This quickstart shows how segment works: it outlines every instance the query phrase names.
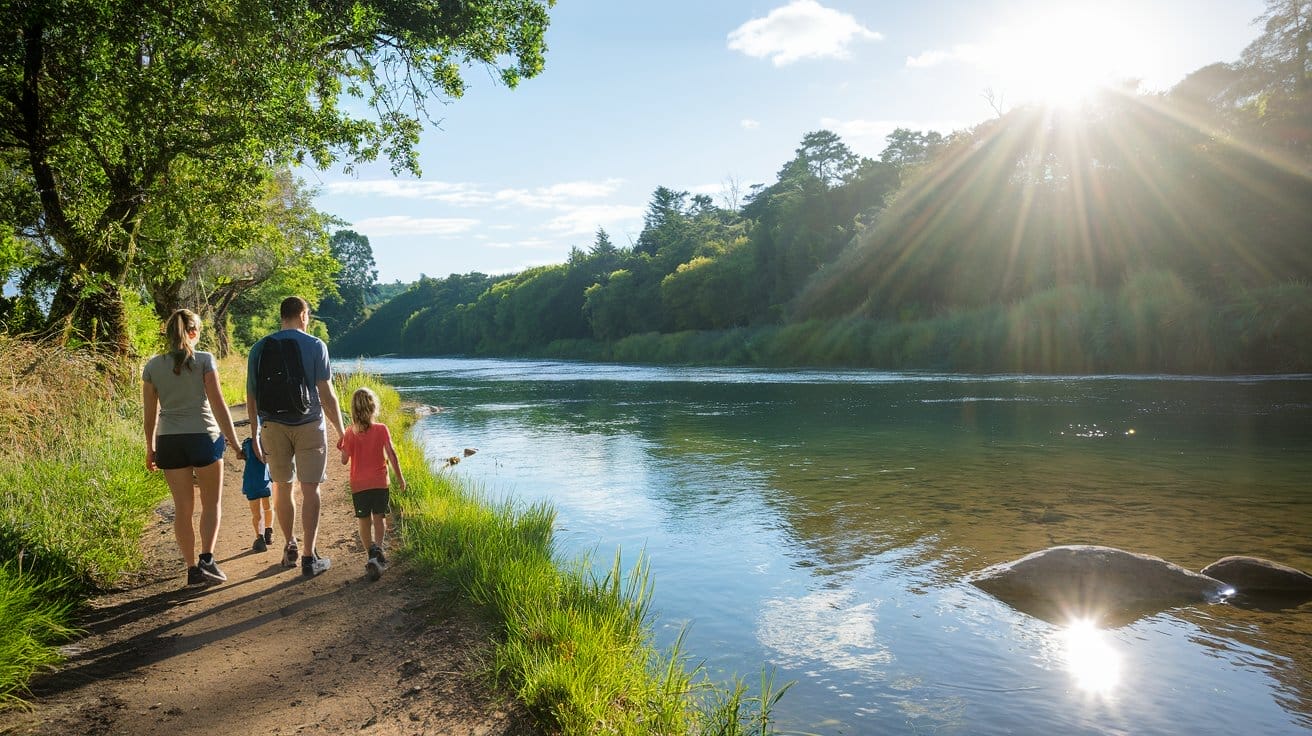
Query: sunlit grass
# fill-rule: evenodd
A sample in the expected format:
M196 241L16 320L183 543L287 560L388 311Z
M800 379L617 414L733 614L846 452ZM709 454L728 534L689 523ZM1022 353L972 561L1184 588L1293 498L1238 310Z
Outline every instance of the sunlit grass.
M446 473L435 471L415 440L405 430L413 419L400 412L397 392L358 372L341 380L343 400L359 385L369 385L379 394L384 407L383 420L392 430L410 490L394 497L403 517L401 536L408 552L435 580L454 587L493 619L499 632L489 669L496 680L512 690L542 723L561 734L764 734L772 732L770 710L788 686L776 689L768 676L755 696L740 681L725 689L708 682L702 669L691 666L679 643L662 652L653 645L650 632L653 583L646 560L640 558L630 570L623 569L618 551L611 564L597 566L592 558L560 559L554 548L555 511L547 504L517 505L512 502L494 503Z
M168 494L162 479L146 471L140 414L132 368L101 363L94 355L66 350L58 346L0 337L0 488L0 641L0 707L16 704L31 675L59 659L54 643L68 635L67 616L72 605L140 564L139 542L152 509Z
M67 624L72 602L60 596L58 580L44 580L17 570L15 565L0 566L0 710L24 706L22 697L32 676L58 663L61 659L53 645L70 638L74 632Z

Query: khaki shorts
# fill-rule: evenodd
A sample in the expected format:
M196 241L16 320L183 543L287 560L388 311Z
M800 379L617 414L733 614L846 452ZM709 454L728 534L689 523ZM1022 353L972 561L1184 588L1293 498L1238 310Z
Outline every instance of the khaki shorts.
M266 458L271 481L285 483L293 481L293 476L302 483L323 483L326 479L327 449L326 427L321 421L298 425L285 425L274 422L263 423L261 430L261 442Z

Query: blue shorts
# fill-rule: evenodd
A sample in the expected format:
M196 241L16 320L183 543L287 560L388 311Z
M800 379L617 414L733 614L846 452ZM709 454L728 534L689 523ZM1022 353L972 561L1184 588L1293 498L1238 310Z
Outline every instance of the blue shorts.
M158 435L156 439L156 466L162 470L207 466L222 459L226 446L226 440L221 436L212 441L208 433Z

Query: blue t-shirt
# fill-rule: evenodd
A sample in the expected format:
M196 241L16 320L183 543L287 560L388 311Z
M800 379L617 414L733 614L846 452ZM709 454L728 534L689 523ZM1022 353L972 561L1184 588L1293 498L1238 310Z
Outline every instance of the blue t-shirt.
M262 408L259 412L259 419L285 424L297 425L323 422L323 413L317 389L317 382L323 380L331 380L332 376L327 348L323 341L298 329L284 329L261 339L251 349L248 358L247 385L247 395L255 396L259 356L266 340L271 338L280 339L294 339L300 348L303 369L309 386L310 407L306 415L293 422L280 418L272 419Z
M241 444L246 457L243 478L242 491L248 501L271 496L271 484L270 475L266 464L260 461L255 455L251 438L246 438Z

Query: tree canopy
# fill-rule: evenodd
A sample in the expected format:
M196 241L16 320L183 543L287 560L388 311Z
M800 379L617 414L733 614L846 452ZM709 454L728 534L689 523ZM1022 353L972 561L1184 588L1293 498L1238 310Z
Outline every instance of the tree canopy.
M127 349L122 294L136 265L141 234L168 230L168 224L149 221L161 212L151 204L165 196L181 197L190 208L220 207L262 167L300 163L352 165L385 156L396 170L420 171L415 149L429 101L457 98L464 92L463 69L470 65L488 66L510 87L542 70L550 0L469 0L457 3L397 3L381 0L328 3L303 1L234 3L212 0L186 0L165 5L124 0L4 0L0 12L0 149L7 153L6 197L13 200L11 230L37 250L41 266L30 278L52 289L49 327L65 336ZM197 169L213 176L218 185L193 187Z

